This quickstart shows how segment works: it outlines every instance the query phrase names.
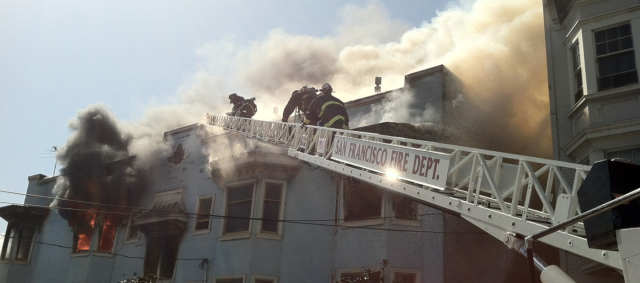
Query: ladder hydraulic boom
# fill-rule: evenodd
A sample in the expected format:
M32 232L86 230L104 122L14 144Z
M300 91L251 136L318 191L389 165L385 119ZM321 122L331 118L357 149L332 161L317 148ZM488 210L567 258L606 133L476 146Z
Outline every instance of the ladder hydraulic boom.
M527 237L581 214L577 201L577 192L592 166L570 163L426 141L409 139L370 133L310 126L303 127L295 124L224 116L207 115L208 124L243 134L248 138L289 148L288 154L305 162L364 181L413 199L423 204L456 213L509 246L513 246L513 235ZM539 241L622 271L620 252L615 251L592 249L588 247L581 222L542 237Z

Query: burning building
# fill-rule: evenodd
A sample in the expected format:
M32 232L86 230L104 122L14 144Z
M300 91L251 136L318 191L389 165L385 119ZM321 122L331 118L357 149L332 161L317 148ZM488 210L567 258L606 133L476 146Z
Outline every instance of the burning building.
M76 131L59 157L66 165L60 176L50 177L35 175L30 177L28 193L58 199L26 197L24 212L8 212L9 208L0 211L0 215L11 223L7 235L20 234L5 239L0 282L115 282L152 273L163 282L324 282L330 277L333 281L355 276L366 268L378 268L384 258L390 261L386 275L397 282L459 282L474 279L498 282L518 277L518 268L524 268L524 259L481 231L457 217L350 178L308 166L287 155L286 149L250 140L233 133L216 133L204 124L194 124L167 131L158 142L160 148L171 147L152 162L141 163L130 149L132 135L102 108L94 107L82 112L71 126ZM456 111L460 107L472 107L465 103L460 80L443 65L406 75L405 87L345 103L355 130L463 144L467 142L447 125L466 122ZM32 244L26 256L12 247ZM486 264L486 253L492 254L501 264ZM30 219L27 225L20 226L15 215ZM404 116L392 116L402 108ZM462 264L468 272L456 272Z

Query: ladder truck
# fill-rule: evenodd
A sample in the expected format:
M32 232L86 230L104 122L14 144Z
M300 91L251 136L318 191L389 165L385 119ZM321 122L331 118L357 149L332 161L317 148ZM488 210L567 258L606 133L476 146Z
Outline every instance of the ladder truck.
M534 278L534 267L541 272L541 282L575 282L557 266L548 265L533 253L534 243L540 242L583 257L618 270L623 274L626 283L640 283L640 225L628 227L617 225L616 230L604 231L616 208L626 206L640 195L640 176L637 165L611 161L599 162L591 166L419 140L363 132L251 119L207 114L207 124L242 134L247 138L288 148L288 155L313 165L369 183L412 199L425 205L455 213L528 258L530 275ZM620 197L605 199L613 194L607 190L618 190L621 184L632 189L615 195ZM594 193L606 196L604 200L585 201L594 197ZM542 203L534 205L534 199ZM596 228L593 233L589 225ZM611 182L615 188L608 188Z

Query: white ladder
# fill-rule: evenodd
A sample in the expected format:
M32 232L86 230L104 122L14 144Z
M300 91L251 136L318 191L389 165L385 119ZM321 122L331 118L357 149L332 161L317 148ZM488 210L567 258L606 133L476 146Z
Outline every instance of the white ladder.
M589 172L590 166L498 152L426 141L388 136L370 133L310 126L303 127L295 124L207 114L208 124L221 127L226 130L241 133L248 138L288 148L289 155L314 165L367 182L410 198L427 205L455 213L507 244L513 235L529 236L581 213L577 204L577 191ZM420 161L417 155L439 157L449 166L440 169L448 177L439 181L443 186L414 178L384 171L368 162L353 160L354 149L366 146L414 154L416 163ZM616 251L589 249L581 222L544 237L539 241L617 269L622 270L620 253ZM333 143L337 140L340 145L349 143L348 153L339 145L337 151ZM407 171L414 171L421 166L415 165ZM573 176L569 183L565 176Z

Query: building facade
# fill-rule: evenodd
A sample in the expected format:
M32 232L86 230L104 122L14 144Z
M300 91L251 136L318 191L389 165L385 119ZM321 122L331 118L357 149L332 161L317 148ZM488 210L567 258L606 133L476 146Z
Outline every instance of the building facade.
M640 58L635 51L640 49L640 2L632 0L543 0L544 11L551 117L554 154L555 159L589 165L604 159L622 158L640 165L640 87L637 68ZM623 282L621 275L611 269L587 260L563 252L561 255L563 267L577 282Z

